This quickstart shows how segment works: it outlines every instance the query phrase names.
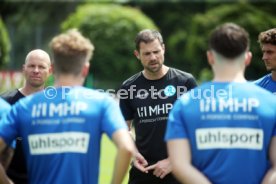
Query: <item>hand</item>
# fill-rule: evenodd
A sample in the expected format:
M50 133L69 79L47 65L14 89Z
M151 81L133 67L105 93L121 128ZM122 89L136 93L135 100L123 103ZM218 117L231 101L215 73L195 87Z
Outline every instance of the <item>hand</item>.
M149 166L145 168L147 170L145 171L153 170L153 175L162 179L168 174L172 171L172 169L169 159L163 159L165 160L158 161L156 164L152 165Z
M148 166L148 163L142 155L138 152L137 152L134 159L133 163L136 168L143 172L148 173L148 172L145 167Z

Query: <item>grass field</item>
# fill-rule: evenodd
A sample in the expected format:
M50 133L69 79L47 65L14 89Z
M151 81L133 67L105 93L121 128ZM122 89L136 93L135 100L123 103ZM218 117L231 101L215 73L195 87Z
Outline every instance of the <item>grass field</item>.
M99 184L109 184L111 180L112 176L113 169L115 156L116 156L116 150L115 146L109 139L106 135L103 135L102 139L101 148L101 152L100 169ZM128 178L128 172L124 180L123 184L127 184Z

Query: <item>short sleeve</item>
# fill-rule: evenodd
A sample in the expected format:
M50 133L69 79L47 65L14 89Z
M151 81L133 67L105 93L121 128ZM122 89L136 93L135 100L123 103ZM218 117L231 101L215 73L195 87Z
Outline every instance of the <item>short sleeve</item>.
M17 125L19 122L17 118L19 113L18 111L20 103L16 103L6 115L5 113L0 122L0 137L2 137L6 143L8 145L9 145L15 140L18 135L18 132Z
M11 107L7 102L2 99L0 99L0 107L1 105L0 110L0 120L1 118L1 117L11 109Z
M121 129L126 129L127 131L127 126L125 121L120 110L118 103L117 103L112 99L108 97L108 98L105 99L105 102L103 106L103 112L102 125L101 125L103 132L107 133L107 134L111 139L113 134L113 133Z
M166 131L165 136L165 140L168 141L172 139L178 139L187 138L187 133L184 124L184 118L182 117L183 113L180 111L185 108L183 108L183 104L181 103L181 99L177 100L173 108L169 114L168 122Z
M187 83L185 84L188 90L190 90L198 86L197 85L195 78L192 76L187 80Z
M134 113L131 107L129 98L131 98L131 97L128 93L128 90L124 89L126 88L122 88L121 87L120 92L124 92L128 94L127 95L119 95L119 102L120 108L122 112L123 116L125 120L132 120L134 117Z

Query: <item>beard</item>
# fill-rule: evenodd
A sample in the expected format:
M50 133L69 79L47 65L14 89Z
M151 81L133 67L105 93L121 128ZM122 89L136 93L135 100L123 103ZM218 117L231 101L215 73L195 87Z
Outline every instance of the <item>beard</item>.
M44 82L42 81L36 81L32 80L28 82L30 86L35 87L33 88L37 88L40 87L44 85Z
M163 63L160 63L158 62L154 64L157 66L151 66L150 64L146 66L144 66L145 69L151 73L155 73L160 71L162 67Z

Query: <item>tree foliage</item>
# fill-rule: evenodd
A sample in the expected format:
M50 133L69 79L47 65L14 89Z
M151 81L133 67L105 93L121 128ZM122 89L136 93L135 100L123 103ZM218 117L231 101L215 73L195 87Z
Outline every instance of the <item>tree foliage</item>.
M91 68L95 79L103 81L106 80L113 80L113 84L118 85L124 80L140 70L140 63L136 61L133 52L135 48L134 40L137 33L141 30L146 28L153 29L158 29L150 18L146 16L139 10L134 8L112 4L89 4L85 5L82 5L77 8L76 12L69 16L62 24L62 30L64 31L71 28L78 28L85 36L89 37L95 46L95 50Z
M4 68L2 67L4 66L8 63L9 59L10 43L9 35L5 26L0 16L0 68Z
M236 3L239 1L179 1L172 3L172 1L151 1L129 0L100 1L102 4L95 4L96 0L66 1L58 0L60 1L18 2L1 2L0 9L0 13L6 25L8 25L12 48L8 68L15 69L20 69L24 61L26 55L31 49L40 48L49 51L48 44L51 38L59 32L60 23L67 18L62 27L63 30L73 27L77 27L86 35L88 35L96 47L95 54L92 64L92 72L94 75L94 83L97 87L97 79L108 80L112 83L115 80L120 82L139 70L140 64L133 55L134 43L134 39L138 31L144 28L156 28L155 23L158 27L162 34L165 42L166 50L166 64L193 73L200 81L205 80L210 77L210 69L207 64L205 54L207 47L207 38L210 31L216 26L224 22L235 22L243 26L250 32L253 56L253 61L246 74L248 79L254 79L259 77L265 73L265 68L261 60L261 52L257 40L258 33L276 25L275 2L269 1L262 2L256 1L242 1L246 3ZM68 14L74 12L77 5L88 1L90 5L83 5L74 13L68 19ZM122 6L128 5L136 8L123 7L119 5L113 5L109 2L120 2Z
M191 24L192 24L192 20L196 13L203 12L206 10L207 3L203 2L185 1L180 1L173 3L170 1L160 1L156 2L148 1L147 2L143 1L144 2L132 2L132 6L137 6L150 17L153 19L160 29L164 39L166 51L165 56L165 64L172 67L178 68L185 71L193 73L196 77L200 70L198 67L195 71L190 69L194 67L187 61L187 58L184 53L184 48L186 44L186 39L188 35L188 31Z
M191 66L191 70L194 74L200 70L197 76L203 80L204 80L201 75L206 75L206 70L208 66L206 59L205 53L208 48L208 37L212 29L213 29L218 25L227 22L233 22L238 24L245 28L249 32L251 40L251 49L250 49L254 56L252 62L251 66L247 69L246 74L248 79L255 79L261 76L265 72L265 68L261 60L261 50L257 41L258 34L262 31L272 28L276 25L276 17L268 12L262 11L255 7L246 3L238 3L236 4L223 4L219 6L216 6L210 9L206 13L200 14L196 14L193 18L190 25L188 30L180 30L170 37L171 46L175 52L176 57L182 57ZM186 40L185 44L183 45L183 40Z
M78 3L79 2L49 2L45 1L41 2L25 2L1 2L0 8L0 12L6 25L8 25L10 38L12 47L10 54L10 59L8 64L7 69L15 69L19 70L24 62L26 55L29 51L33 49L38 48L42 49L48 52L48 44L51 38L58 33L60 23L74 10ZM60 10L62 7L62 11Z

